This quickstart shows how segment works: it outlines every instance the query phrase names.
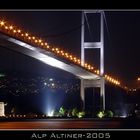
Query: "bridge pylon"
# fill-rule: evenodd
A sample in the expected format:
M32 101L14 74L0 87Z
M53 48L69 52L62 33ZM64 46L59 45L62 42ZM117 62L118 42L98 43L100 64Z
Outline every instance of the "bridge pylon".
M81 60L84 64L85 60L85 49L100 49L100 78L96 79L93 78L93 80L89 80L81 79L81 98L83 102L83 109L85 109L85 88L90 87L99 87L100 89L101 105L101 109L104 109L105 111L105 87L104 70L104 20L103 13L104 15L103 11L99 10L84 10L83 12L82 10L82 15L81 24L82 22L81 29ZM99 14L100 16L100 40L97 42L86 42L85 39L85 14Z

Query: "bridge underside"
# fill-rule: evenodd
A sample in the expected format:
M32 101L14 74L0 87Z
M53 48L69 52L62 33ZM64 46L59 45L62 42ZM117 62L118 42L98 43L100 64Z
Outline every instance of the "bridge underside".
M41 61L46 64L63 70L68 72L80 78L80 79L93 80L97 80L101 78L99 76L94 74L75 64L68 62L67 63L65 59L60 58L52 53L40 48L35 47L24 42L8 36L6 35L0 34L0 45L9 49L14 50L18 52L22 53L29 56Z

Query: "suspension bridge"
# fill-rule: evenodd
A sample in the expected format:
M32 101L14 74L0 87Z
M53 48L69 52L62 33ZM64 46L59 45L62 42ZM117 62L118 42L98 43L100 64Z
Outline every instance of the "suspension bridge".
M102 101L101 100L101 105L104 110L105 108L105 82L109 82L115 86L118 86L122 88L125 88L118 79L116 79L109 75L104 73L104 22L103 11L83 11L82 14L82 18L81 23L82 21L81 32L81 58L72 55L71 53L61 49L62 48L55 47L39 37L34 35L19 28L15 25L12 25L6 21L0 19L0 42L1 46L11 49L29 56L41 61L46 64L68 72L80 78L81 80L81 93L80 91L81 98L83 102L83 109L84 107L85 98L84 96L85 88L88 87L99 87L100 89L100 93ZM98 42L85 42L84 37L85 39L85 33L84 35L85 29L85 14L96 14L96 13L100 14L100 41ZM92 65L86 62L85 57L85 49L98 49L96 48L100 49L100 68L98 69L96 68Z

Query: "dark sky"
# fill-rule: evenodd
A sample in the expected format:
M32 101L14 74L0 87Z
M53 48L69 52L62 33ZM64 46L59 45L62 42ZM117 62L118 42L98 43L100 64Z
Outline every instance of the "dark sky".
M140 15L140 11L105 11L106 19L109 32L108 34L107 29L105 25L105 72L121 80L125 84L131 86L136 86L137 82L137 78L140 74L140 62L139 64L140 56ZM49 42L62 48L63 48L69 52L74 52L72 53L80 57L80 41L81 33L80 35L81 15L81 11L0 11L0 18L8 21L8 22L25 29L25 31L33 33L38 36L40 36L45 39ZM28 59L28 64L25 69L23 64L25 60L25 55L18 55L10 53L7 53L7 50L0 48L0 69L11 69L18 68L21 70L31 70L30 63L34 62L34 69L32 65L32 70L37 69L41 69L37 67L41 67L44 68L43 64L39 65L40 63L36 62L32 59ZM93 51L86 51L86 59L91 63L98 67L97 59L99 56L99 51L91 53ZM91 32L95 38L94 30L96 33L98 26L96 20L92 18L88 15L89 23L91 26ZM9 61L12 62L12 64L9 64ZM89 36L87 30L87 36Z

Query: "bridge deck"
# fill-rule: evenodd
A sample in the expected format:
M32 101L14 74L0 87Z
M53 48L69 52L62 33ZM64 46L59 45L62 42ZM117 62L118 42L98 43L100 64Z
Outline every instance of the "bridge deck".
M72 74L82 79L89 79L87 80L93 79L91 80L96 79L94 80L100 79L100 76L93 73L89 71L88 71L82 67L79 66L71 62L69 62L57 56L52 53L45 50L41 48L30 45L22 41L9 36L8 35L0 34L0 39L2 43L2 46L9 48L24 54L30 56L43 62L46 64L50 65L71 73ZM8 42L8 43L6 42L7 40Z

